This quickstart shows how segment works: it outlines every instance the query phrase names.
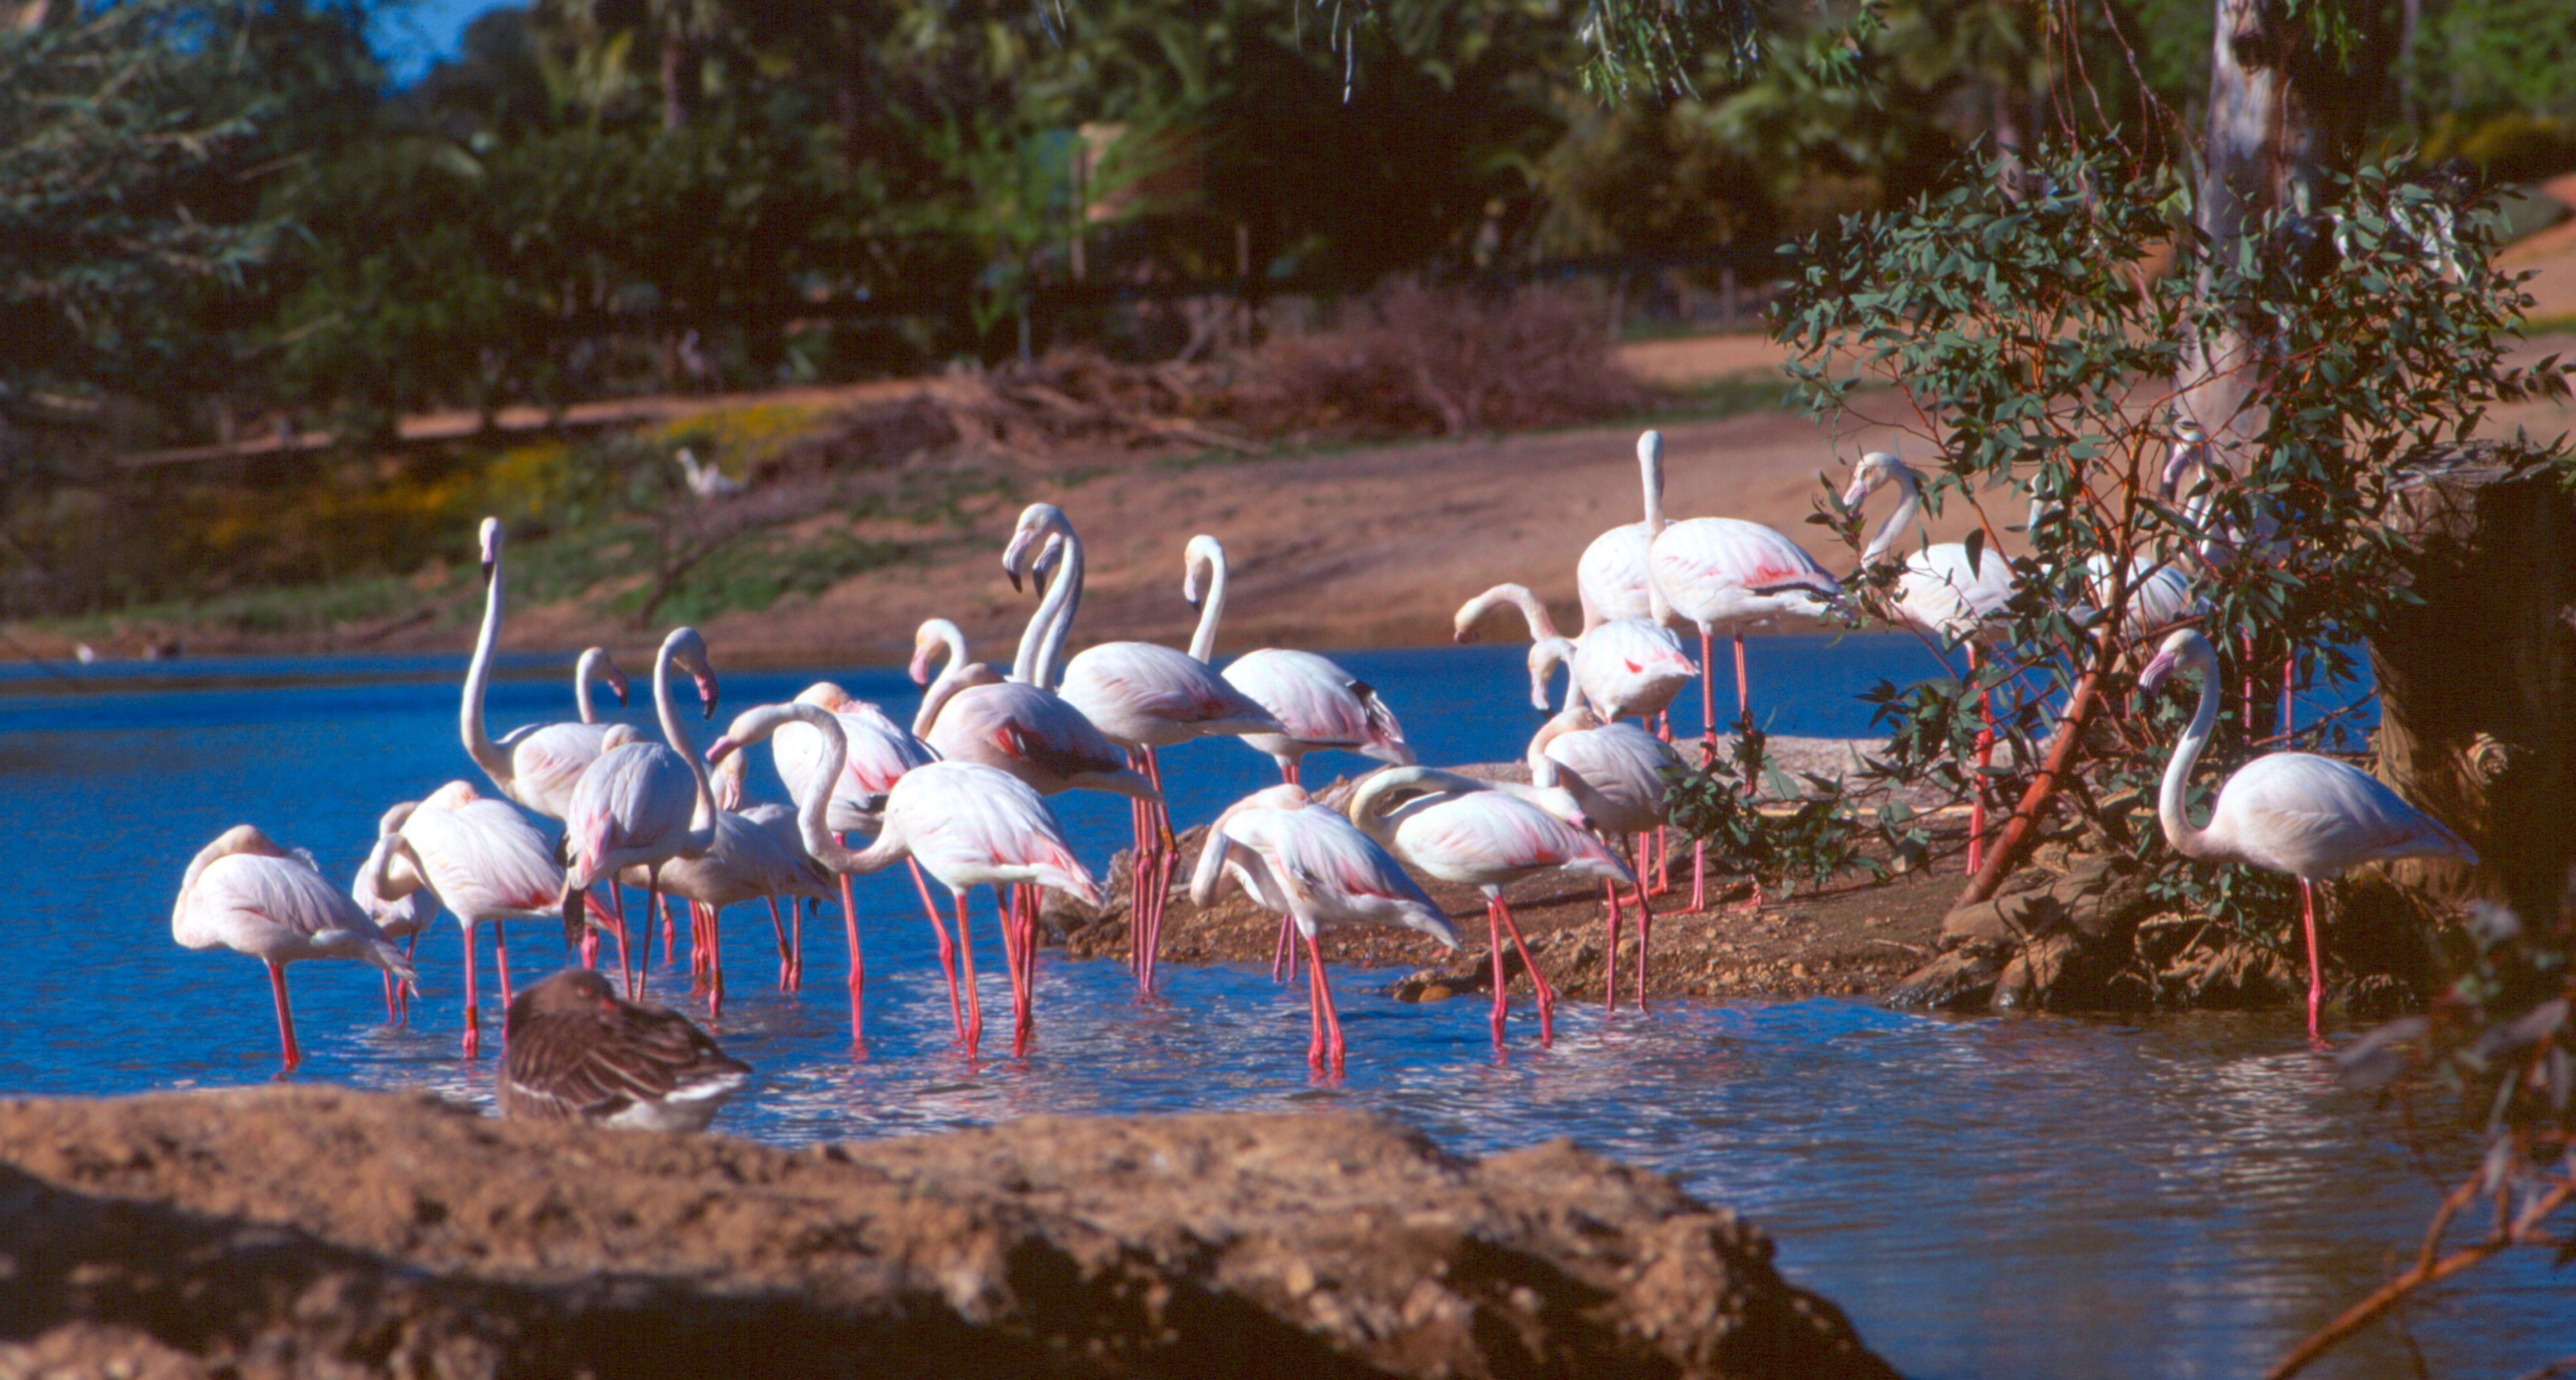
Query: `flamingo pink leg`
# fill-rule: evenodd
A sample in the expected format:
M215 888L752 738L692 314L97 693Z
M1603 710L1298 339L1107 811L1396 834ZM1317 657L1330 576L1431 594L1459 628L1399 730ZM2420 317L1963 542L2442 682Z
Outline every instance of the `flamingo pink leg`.
M1293 919L1283 914L1278 938L1274 953L1274 961L1271 975L1274 982L1283 982L1293 975L1294 938Z
M1529 951L1506 902L1497 897L1493 904L1505 931L1509 936L1533 985L1538 1008L1541 1028L1540 1044L1543 1048L1552 1045L1552 1018L1556 995Z
M473 926L460 926L463 939L463 957L465 996L461 1057L471 1060L479 1057L479 1009L477 975L477 953Z
M644 1000L649 984L650 957L653 913L648 900L658 892L658 864L648 865L646 893L648 898L645 920L645 934L634 976L635 989L630 999L639 1002Z
M1310 1067L1319 1073L1324 1071L1328 1056L1331 1075L1338 1076L1343 1072L1345 1063L1345 1046L1316 937L1310 933L1305 936L1305 946L1308 957L1310 986L1310 1000L1316 1020L1309 1052Z
M2315 1043L2321 1040L2319 1022L2322 994L2322 968L2312 883L2307 878L2300 878L2303 904L2303 915L2310 981L2307 1003L2307 1023L2310 1040Z
M1972 875L1979 871L1986 816L1983 795L1985 780L1982 769L1991 763L1995 737L1993 730L1994 723L1990 692L1980 685L1978 691L1983 726L1976 742L1976 760L1980 769L1971 803L1970 835L1966 857L1966 871ZM1977 645L1971 642L1966 649L1972 683L1977 678L1978 656Z
M2296 654L2285 658L2282 676L2279 717L2276 732L2277 739L2286 743L2290 737L2293 725L2293 697L2296 661Z
M283 965L273 960L266 963L282 1042L283 1060L280 1076L295 1069L301 1062L300 1050L295 1037Z
M937 942L939 957L945 972L956 1038L962 1043L965 1038L965 1025L961 1006L954 948L938 907L928 891L926 880L916 860L907 859L907 864L933 927Z
M968 926L968 904L965 890L955 892L957 933L957 940L962 967L967 1010L964 1040L970 1064L978 1058L981 1031L980 998L975 972L971 933Z
M504 928L501 922L497 919L492 922L495 945L496 968L505 1010L513 999L513 989L509 971Z
M865 973L863 953L849 876L844 873L839 880L845 921L845 937L850 963L848 982L850 995L853 1044L863 1041L863 1014ZM835 842L846 846L846 833L835 832ZM920 875L916 864L914 871L915 881L919 883ZM936 905L930 908L936 925ZM929 904L925 887L924 894L925 905ZM943 933L943 961L946 956Z
M782 991L792 990L792 952L784 921L780 913L775 895L765 898L772 923L777 946L779 965L778 988Z
M1493 1039L1498 1048L1503 1044L1508 1005L1507 977L1504 959L1503 937L1496 897L1488 896L1487 901L1487 914L1489 926L1489 948L1494 996L1490 1020Z
M1606 912L1605 983L1605 1011L1616 1011L1616 980L1618 973L1617 955L1622 916L1621 905L1614 882L1604 881Z
M708 905L703 926L704 942L709 964L708 1009L710 1020L721 1019L725 985L722 963L721 936L721 909Z

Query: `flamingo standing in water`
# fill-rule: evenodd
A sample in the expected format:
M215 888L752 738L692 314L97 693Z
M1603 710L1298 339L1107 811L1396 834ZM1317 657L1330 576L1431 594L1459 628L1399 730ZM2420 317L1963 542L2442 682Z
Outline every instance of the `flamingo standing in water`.
M458 920L464 941L465 998L461 1052L468 1060L480 1056L476 926L490 922L505 1011L512 995L502 921L559 915L565 870L554 862L552 842L507 802L480 797L467 781L451 781L417 804L394 806L381 820L379 845L370 856L364 883L380 897L397 898L425 891Z
M873 836L880 826L885 795L905 772L939 758L937 752L912 732L893 722L876 704L853 698L837 684L818 681L795 698L833 713L840 722L845 742L844 769L831 785L827 820L837 839L845 845L850 832ZM821 734L800 723L788 722L772 738L774 761L792 800L801 802L818 784L826 750ZM848 877L842 874L838 882L849 948L854 1041L860 1035L865 973ZM954 967L938 912L915 865L913 878L934 928L940 935L943 966ZM801 947L795 966L801 975Z
M1163 787L1156 751L1200 737L1285 733L1285 727L1263 706L1217 674L1205 661L1214 644L1219 604L1203 604L1192 654L1149 642L1115 641L1091 647L1063 662L1060 695L1129 756L1160 794ZM1137 802L1132 814L1135 844L1131 859L1131 962L1140 990L1153 990L1161 924L1177 853L1166 806L1160 799ZM1083 590L1086 566L1083 544L1065 515L1055 506L1038 502L1025 509L1002 559L1016 584L1042 546L1060 539L1061 549L1054 581L1071 592L1049 630L1050 662L1069 639ZM1185 585L1189 567L1216 539L1201 535L1185 551Z
M642 865L630 865L619 875L621 884L688 900L693 912L693 961L705 964L709 1018L720 1020L724 990L721 954L721 913L729 906L752 900L767 901L779 943L782 989L791 989L797 958L777 911L777 899L826 901L839 895L832 872L806 852L794 811L776 804L757 804L742 810L718 809L714 843L700 856L672 858L655 872ZM742 757L726 758L728 774L735 773ZM854 1039L858 1029L854 986Z
M1551 1043L1555 994L1530 953L1501 893L1504 884L1549 870L1601 878L1607 885L1636 885L1635 875L1586 830L1588 825L1575 799L1560 789L1484 781L1421 766L1379 770L1361 782L1345 808L1355 824L1400 861L1442 880L1477 887L1486 897L1494 985L1493 1032L1497 1046L1502 1042L1508 1006L1503 941L1507 931L1538 998L1542 1046Z
M575 897L603 880L612 882L627 866L644 865L650 883L661 865L676 858L700 856L714 845L717 813L710 782L681 723L669 689L673 670L685 670L694 677L706 717L714 714L719 692L702 637L693 628L680 627L668 635L657 654L653 676L654 697L665 743L630 742L610 747L583 773L566 816L564 917L568 938L584 923L571 908ZM613 886L622 973L632 993L639 981L628 968L623 896Z
M1282 784L1253 793L1229 807L1211 825L1191 883L1191 900L1202 909L1213 904L1222 881L1231 876L1258 905L1290 916L1307 947L1310 999L1309 1068L1337 1076L1344 1070L1345 1047L1317 940L1322 928L1357 923L1393 925L1422 931L1454 951L1460 940L1441 910L1382 847L1339 813L1313 803L1300 785Z
M2161 783L2157 814L2168 843L2183 856L2238 863L2296 877L2300 884L2310 980L2306 1015L2310 1040L2318 1039L2323 976L2312 885L2367 862L2431 856L2477 865L2477 854L2450 829L2408 804L2384 783L2346 763L2314 754L2285 752L2262 755L2245 764L2221 785L2207 826L2193 827L2184 806L2189 777L2214 728L2221 696L2215 651L2196 629L2173 631L2138 679L2141 693L2153 694L2176 669L2197 670L2203 680L2194 716L2175 748Z
M1635 723L1603 723L1569 681L1563 709L1541 727L1525 752L1535 786L1561 788L1573 797L1592 829L1606 838L1629 835L1629 862L1635 871L1646 841L1667 822L1669 782L1684 765L1672 746ZM1616 885L1606 880L1605 1007L1616 1011L1616 962L1622 914ZM1632 890L1639 921L1636 992L1641 1010L1644 1004L1652 914L1643 885ZM1572 658L1571 645L1559 638L1540 644L1548 659L1539 672L1538 696L1543 708L1546 678L1556 665Z
M999 901L1005 886L1034 885L1066 892L1091 905L1101 904L1100 892L1037 791L1009 773L973 762L939 761L907 771L887 794L881 830L867 848L852 851L833 840L826 825L826 807L819 791L800 802L798 821L807 851L835 872L854 875L878 872L900 859L914 859L953 894L966 990L965 1042L970 1059L977 1057L982 1025L968 921L967 892L979 884L993 887ZM1035 908L1004 905L1003 914L1006 966L1014 995L1014 1054L1024 1054L1033 1026ZM821 732L829 762L839 749L839 723L815 705L792 703L745 710L709 752L719 758L770 735L788 721L806 723Z
M173 941L188 949L226 947L262 960L268 971L283 1050L283 1073L301 1064L283 970L288 962L337 957L365 962L407 984L415 979L411 967L354 899L326 882L308 854L283 848L255 827L244 823L227 830L197 854L186 869L172 914Z
M1416 758L1393 711L1370 686L1325 657L1301 650L1264 648L1237 657L1222 673L1228 683L1262 706L1282 727L1283 732L1239 734L1244 745L1272 757L1286 783L1298 783L1300 759L1312 750L1331 749L1350 751L1395 765L1411 765ZM1203 609L1202 636L1194 640L1191 655L1205 664L1212 660L1215 628L1226 605L1230 574L1226 553L1216 538L1200 536L1188 547L1183 592L1186 602Z
M402 820L389 810L372 853L361 865L351 887L351 895L390 942L401 942L406 962L413 959L418 937L437 918L437 899L424 888L400 897L382 897L375 887L385 865L376 855L397 847L394 836ZM409 987L385 972L382 977L389 1024L407 1024ZM407 812L417 803L408 801L394 810Z
M1980 644L1998 635L1995 619L2009 603L2015 590L2010 563L1995 551L1981 548L1973 564L1963 543L1941 543L1908 555L1897 581L1893 611L1899 620L1923 634L1938 638L1944 651L1952 644L1965 646L1971 683L1977 681ZM1874 535L1861 557L1864 568L1885 556L1911 527L1921 506L1919 480L1914 471L1891 452L1869 452L1862 457L1841 503L1855 512L1873 490L1891 481L1899 487L1902 500ZM1970 833L1965 866L1971 875L1979 869L1986 821L1982 785L1971 801ZM1991 762L1993 721L1989 693L1979 688L1980 711L1986 726L1977 743L1977 764L1982 769Z

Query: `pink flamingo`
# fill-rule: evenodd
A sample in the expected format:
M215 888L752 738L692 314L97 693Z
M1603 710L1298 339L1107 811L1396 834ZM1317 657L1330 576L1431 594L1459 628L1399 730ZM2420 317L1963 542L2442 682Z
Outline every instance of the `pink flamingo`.
M1994 620L2011 600L2015 588L2010 563L1994 550L1981 549L1973 565L1963 543L1932 544L1906 557L1897 582L1893 611L1898 619L1922 634L1939 639L1944 650L1954 644L1965 647L1971 683L1977 680L1981 644L2000 634ZM1921 505L1918 476L1892 452L1869 452L1862 457L1841 503L1854 512L1872 491L1890 481L1898 486L1903 499L1873 537L1861 557L1864 568L1885 557L1913 524ZM1979 869L1986 820L1982 786L1971 799L1970 833L1965 866L1972 875ZM1993 740L1990 696L1980 688L1980 710L1986 726L1977 743L1977 764L1982 769L1991 762Z
M1652 721L1698 672L1673 633L1646 618L1615 618L1592 623L1580 637L1572 640L1572 672L1577 686L1604 719L1614 721L1632 716ZM1476 641L1475 626L1490 609L1507 602L1520 610L1534 644L1560 636L1546 606L1524 585L1509 583L1494 586L1461 606L1454 619L1454 640L1462 644Z
M1410 765L1416 759L1393 712L1372 688L1323 656L1294 649L1260 649L1240 656L1223 671L1224 681L1262 707L1282 731L1237 734L1242 743L1273 758L1286 783L1297 783L1301 756L1311 751L1329 748L1351 751L1396 765ZM1212 661L1215 630L1226 606L1230 579L1228 559L1220 541L1205 535L1194 538L1185 555L1184 601L1202 609L1202 620L1190 654L1204 665Z
M1791 617L1820 618L1840 596L1840 584L1799 545L1770 528L1743 520L1711 517L1674 523L1655 537L1649 552L1650 590L1659 623L1666 606L1698 628L1701 652L1703 713L1703 762L1716 759L1712 658L1714 635L1721 630L1732 636L1740 722L1750 723L1743 637L1749 627ZM1694 847L1692 911L1706 906L1706 846L1704 841ZM1751 903L1759 906L1761 892L1757 881Z
M2313 754L2282 752L2256 757L2222 783L2206 827L2193 827L2185 810L2186 785L2218 717L2221 694L2215 650L2196 629L2174 631L2138 679L2141 691L2152 695L2176 669L2196 669L2203 679L2196 710L2163 775L2158 805L2159 821L2169 844L2183 856L2238 863L2296 877L2300 883L2310 982L2307 1005L2308 1036L2318 1040L2323 978L2312 885L2364 863L2414 857L2447 858L2474 866L2478 855L2450 829L2410 805L2381 781L2346 763Z
M1560 788L1571 795L1594 831L1606 838L1629 835L1631 867L1641 855L1643 843L1666 823L1670 777L1684 765L1668 742L1632 723L1603 723L1570 685L1563 708L1533 737L1526 754L1534 786ZM1616 1011L1616 960L1622 915L1616 886L1605 880L1606 932L1605 1009ZM1644 887L1632 890L1639 921L1636 992L1640 1008L1644 1005L1652 916ZM1547 643L1553 662L1568 655L1563 638Z
M495 1087L503 1119L582 1120L612 1127L664 1131L703 1131L725 1099L747 1082L749 1067L724 1055L712 1039L676 1012L622 1002L601 974L578 968L556 973L519 994L505 1009L505 1052Z
M1038 792L1011 774L974 762L940 761L907 772L887 795L882 829L866 849L851 850L832 841L815 798L806 800L798 817L807 850L834 871L856 875L881 871L899 859L912 858L950 891L954 900L966 991L965 1042L970 1059L977 1057L982 1025L968 921L967 892L977 885L991 886L1000 900L1005 886L1033 885L1065 892L1092 906L1101 904L1100 892ZM1006 965L1014 996L1014 1054L1023 1054L1033 1030L1035 908L1005 905L1003 919ZM791 720L812 724L830 742L839 724L814 706L793 703L746 710L711 751L722 755L759 740Z
M675 858L700 856L714 845L717 813L710 782L681 723L669 691L673 669L687 670L696 682L706 716L713 716L719 693L702 638L693 628L681 627L669 634L658 651L653 676L654 696L665 743L629 742L610 747L582 774L566 817L565 851L569 860L563 898L567 937L577 934L583 922L571 908L575 897L603 880L612 882L627 866L644 865L650 882L661 865ZM640 979L629 970L623 896L615 886L621 971L632 991Z
M758 804L741 811L718 810L714 844L696 858L678 857L663 864L656 875L642 865L631 865L620 873L620 884L687 900L693 908L693 952L702 952L707 970L709 1018L720 1020L724 988L721 958L721 911L730 906L755 899L768 902L779 941L782 989L789 988L796 959L777 910L777 899L829 901L838 896L832 873L804 850L794 811L779 804Z
M1212 650L1221 603L1203 604L1191 654L1147 642L1119 641L1094 646L1064 662L1060 695L1114 743L1160 792L1162 788L1157 751L1198 737L1280 733L1286 730L1262 705L1219 676L1204 659ZM1167 811L1161 801L1139 801L1133 810L1134 850L1131 855L1131 964L1141 990L1153 990L1162 916L1177 855ZM1016 585L1041 545L1061 543L1053 583L1070 591L1049 632L1049 666L1068 639L1082 594L1087 564L1082 543L1063 512L1043 502L1025 509L1003 559ZM1200 535L1185 550L1185 574L1215 546L1215 538Z
M385 814L364 882L381 897L396 898L427 890L459 922L464 942L465 1006L461 1052L468 1060L479 1056L479 1004L475 927L490 922L505 1009L512 995L502 921L559 915L565 870L554 862L552 842L509 803L480 797L467 781L448 782L417 805L398 805Z
M1361 782L1346 808L1351 820L1398 860L1441 880L1477 887L1486 898L1494 988L1493 1035L1501 1044L1508 1007L1503 941L1506 931L1533 985L1540 1015L1542 1047L1552 1042L1553 990L1530 954L1501 891L1505 883L1549 871L1597 877L1609 885L1636 885L1635 875L1587 831L1588 823L1573 797L1559 789L1485 781L1419 766L1379 770Z
M1664 483L1662 463L1663 439L1658 431L1641 432L1637 445L1644 496L1644 520L1606 530L1586 547L1577 564L1577 587L1583 615L1582 631L1588 633L1603 622L1625 619L1641 619L1680 626L1654 594L1648 561L1653 541L1670 525L1662 516Z
M588 684L594 676L607 680L622 706L629 692L626 679L603 649L592 647L582 654L574 681L581 722L522 726L494 742L485 726L484 706L494 653L504 614L502 557L503 531L498 519L485 518L481 528L482 560L487 592L486 609L465 682L460 717L461 737L468 753L505 797L554 820L565 818L574 789L584 771L599 756L611 726L598 723Z
M224 947L262 960L268 971L283 1049L283 1073L301 1062L285 980L284 965L308 959L339 958L365 962L407 984L415 979L411 967L354 899L326 882L308 854L283 848L255 827L245 824L226 830L194 857L185 872L171 918L173 941L188 949Z
M1422 931L1454 951L1460 940L1441 910L1383 848L1341 814L1313 803L1300 785L1282 784L1253 793L1229 807L1211 825L1191 883L1191 900L1202 909L1214 903L1221 881L1230 876L1258 905L1290 916L1307 947L1310 997L1309 1068L1339 1076L1344 1066L1345 1047L1317 938L1321 928L1358 923L1393 925Z
M389 941L402 943L406 961L412 960L419 935L433 923L439 913L436 898L424 888L400 897L384 897L375 889L386 863L377 858L398 846L394 836L402 821L396 812L408 812L417 802L406 802L388 813L370 857L362 864L351 886L351 895ZM407 1023L409 988L386 973L382 977L389 1024Z
M1149 780L1127 766L1123 754L1099 729L1061 697L1030 682L1000 679L983 663L966 662L964 637L948 619L926 620L917 634L913 673L917 683L944 652L949 666L929 686L912 728L944 760L978 762L1014 776L1046 795L1072 789L1100 789L1140 799L1160 799ZM1039 618L1052 617L1053 610L1042 604Z
M818 682L799 694L797 700L826 710L838 717L845 743L844 768L832 786L827 817L830 829L845 844L850 833L873 835L881 823L884 796L905 772L939 758L937 752L910 731L892 721L878 705L853 698L836 683ZM803 802L820 776L826 749L822 734L797 721L783 725L772 740L774 761L792 800ZM846 874L838 882L850 947L854 1039L858 1037L860 1007L864 990L864 967L855 925L855 911ZM937 909L915 865L913 878L934 928L944 935ZM954 965L943 944L943 962ZM801 951L795 965L801 974Z

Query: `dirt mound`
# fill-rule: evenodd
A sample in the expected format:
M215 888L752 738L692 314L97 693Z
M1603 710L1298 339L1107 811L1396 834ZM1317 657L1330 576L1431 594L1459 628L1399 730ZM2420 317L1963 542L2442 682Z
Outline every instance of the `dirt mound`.
M290 1088L134 1098L0 1102L0 1372L281 1375L353 1371L470 1376L537 1374L1498 1375L1891 1376L1832 1305L1782 1282L1758 1230L1688 1199L1670 1181L1552 1143L1479 1161L1458 1160L1390 1123L1342 1114L1107 1120L1037 1118L979 1131L791 1152L742 1142L488 1121L428 1097Z

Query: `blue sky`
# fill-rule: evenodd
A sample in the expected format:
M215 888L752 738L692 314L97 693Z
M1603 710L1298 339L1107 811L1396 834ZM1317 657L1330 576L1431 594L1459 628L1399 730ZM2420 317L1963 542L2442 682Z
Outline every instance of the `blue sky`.
M417 78L438 58L453 55L466 24L480 14L507 4L512 0L413 0L412 4L388 7L374 22L374 45L398 81L407 83Z

